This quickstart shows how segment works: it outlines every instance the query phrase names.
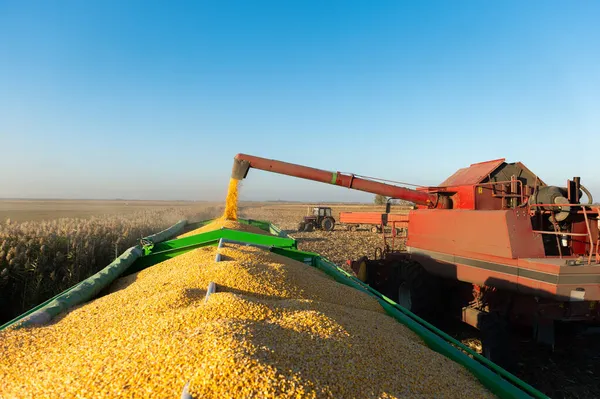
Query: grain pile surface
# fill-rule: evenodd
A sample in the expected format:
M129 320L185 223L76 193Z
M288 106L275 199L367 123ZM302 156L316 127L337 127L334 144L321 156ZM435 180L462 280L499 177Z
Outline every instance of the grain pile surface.
M156 398L179 397L187 381L193 398L300 397L316 398L329 397L383 398L408 397L481 398L493 396L462 367L426 347L414 333L385 314L375 299L361 292L337 283L319 270L276 254L252 247L229 245L221 249L223 260L215 263L216 248L197 249L119 280L106 295L69 312L48 326L0 332L0 398L80 398L125 397ZM204 301L207 285L216 282L217 292Z
M178 236L177 238L181 238L195 235L200 233L226 228L235 230L248 232L265 235L270 235L270 233L263 230L255 226L250 225L238 222L239 221L229 220L221 217L199 228L185 233Z

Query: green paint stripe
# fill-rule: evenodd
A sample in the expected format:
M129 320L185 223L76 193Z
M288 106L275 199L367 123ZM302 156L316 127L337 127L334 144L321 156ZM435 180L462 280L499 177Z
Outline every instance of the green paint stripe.
M337 179L337 174L338 176L337 172L333 172L332 175L332 177L331 184L335 184Z

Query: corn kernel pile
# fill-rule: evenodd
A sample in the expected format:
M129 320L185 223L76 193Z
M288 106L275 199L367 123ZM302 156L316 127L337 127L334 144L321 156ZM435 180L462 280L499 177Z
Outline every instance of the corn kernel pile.
M231 220L228 220L223 217L221 217L199 228L185 233L178 236L177 238L181 238L195 235L201 233L215 230L225 228L241 231L251 232L257 234L270 235L269 233L257 227L250 225Z
M188 383L193 398L305 398L381 398L414 397L475 398L494 397L461 366L427 348L413 332L387 315L375 299L357 290L338 283L317 269L258 248L228 244L223 248L200 248L117 280L106 294L63 315L47 326L0 331L0 398L102 398L125 397L154 398L180 397L183 387ZM210 282L216 282L216 291L205 301L206 290ZM223 261L215 262L216 251L221 251Z

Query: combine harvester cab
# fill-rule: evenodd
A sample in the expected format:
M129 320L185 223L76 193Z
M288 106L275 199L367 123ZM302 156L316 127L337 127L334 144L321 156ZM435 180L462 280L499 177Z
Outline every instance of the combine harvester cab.
M268 222L252 220L239 220L240 226L249 226L248 230L225 228L181 236L182 229L192 231L207 225L211 220L185 226L181 223L158 235L142 240L140 245L129 249L104 270L4 325L0 329L18 333L20 328L25 328L35 334L35 328L45 329L47 325L56 326L63 320L58 315L68 317L70 312L93 304L99 296L106 293L105 289L118 279L148 270L167 260L183 255L198 248L236 246L250 247L302 263L320 271L338 283L357 290L378 302L386 315L406 327L417 335L427 347L464 368L490 392L500 398L546 398L546 396L508 372L401 306L318 254L297 250L296 241ZM206 298L223 288L216 282L207 288ZM190 397L187 386L178 388L184 391L182 397ZM394 379L395 370L387 369L388 379ZM215 263L221 260L220 250L216 249ZM27 386L22 386L20 392L27 392ZM435 395L445 397L444 392L440 391ZM178 234L181 238L165 239ZM52 346L61 344L52 341Z

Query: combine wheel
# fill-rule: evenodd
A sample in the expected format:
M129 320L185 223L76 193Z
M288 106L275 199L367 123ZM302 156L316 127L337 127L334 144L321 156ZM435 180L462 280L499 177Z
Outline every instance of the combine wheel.
M415 261L405 260L399 262L397 294L397 303L406 308L418 316L430 320L436 316L438 292L436 281L433 276L429 275L425 269Z
M301 222L298 224L298 228L297 231L301 232L305 230L306 223L305 222Z
M367 258L368 257L361 257L356 261L357 277L359 280L366 283L368 279Z
M371 227L371 232L374 233L378 233L380 232L380 228L378 226L375 226Z
M324 218L321 222L321 226L322 230L327 231L332 231L334 230L335 222L333 219L334 218L326 217L328 218Z
M304 229L305 232L312 232L314 228L314 226L312 222L308 222L310 223L306 223Z

